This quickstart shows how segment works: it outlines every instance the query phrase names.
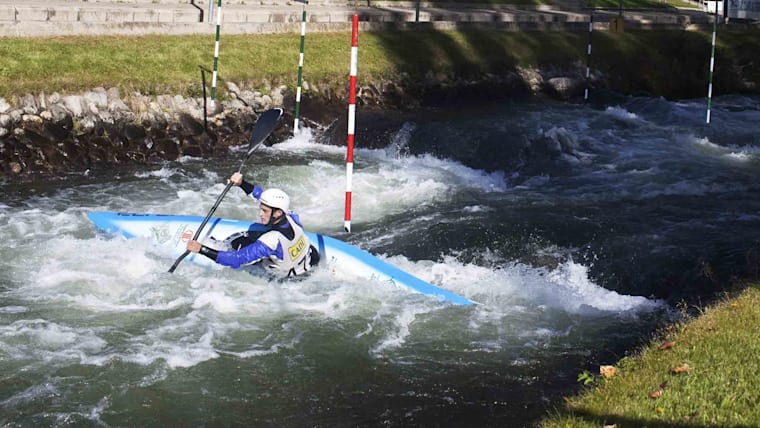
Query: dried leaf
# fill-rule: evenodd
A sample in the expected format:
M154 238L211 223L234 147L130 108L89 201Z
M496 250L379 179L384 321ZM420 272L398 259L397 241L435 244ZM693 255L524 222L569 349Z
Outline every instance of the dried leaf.
M671 348L675 345L676 342L674 341L666 341L668 342L664 342L659 346L658 350L663 350Z
M684 363L680 366L679 366L671 368L671 373L676 374L681 374L688 373L690 369L689 365L686 363Z
M617 425L615 424L606 424L602 427L605 428L617 428Z
M657 399L658 398L663 394L664 390L660 388L657 389L651 393L650 393L649 397L653 399Z
M601 376L608 379L614 377L616 374L616 369L614 366L610 365L603 365L599 368Z
M650 398L655 399L659 398L664 392L665 388L667 385L667 380L659 385L658 389L654 390L649 396Z

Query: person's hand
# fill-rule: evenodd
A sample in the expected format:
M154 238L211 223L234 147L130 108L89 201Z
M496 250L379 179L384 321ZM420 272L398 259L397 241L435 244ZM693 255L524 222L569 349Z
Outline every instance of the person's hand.
M243 175L239 172L234 172L229 179L230 183L236 186L241 186L243 179Z
M201 244L197 241L193 240L189 240L191 241L188 241L186 249L194 253L199 253L201 249Z

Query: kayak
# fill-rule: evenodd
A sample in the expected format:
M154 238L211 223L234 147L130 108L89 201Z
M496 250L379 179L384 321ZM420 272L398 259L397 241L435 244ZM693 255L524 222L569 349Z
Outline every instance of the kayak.
M329 236L306 231L312 245L320 252L320 262L318 268L327 269L337 277L344 275L381 282L387 282L457 305L471 305L475 303L464 297L418 278L387 262L359 248ZM152 239L155 244L166 249L171 255L178 256L185 252L187 241L191 239L204 218L199 216L130 213L117 212L91 212L86 215L97 229L113 234L119 234L127 238L139 237ZM249 221L211 217L197 240L202 243L213 242L243 231L261 232L267 228L263 225ZM185 260L204 265L214 265L215 262L200 254L191 253Z

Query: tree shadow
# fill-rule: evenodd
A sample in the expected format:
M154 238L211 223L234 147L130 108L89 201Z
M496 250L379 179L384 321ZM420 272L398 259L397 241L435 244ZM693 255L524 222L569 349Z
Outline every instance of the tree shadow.
M614 425L618 428L638 428L642 427L661 428L706 428L715 426L715 424L708 424L690 421L700 416L697 414L687 417L682 421L675 422L659 420L655 418L650 419L629 417L621 415L597 413L586 410L574 410L570 411L560 411L559 416L573 417L598 426L605 426ZM740 424L727 424L721 423L720 426L726 428L749 428L756 427L756 425Z

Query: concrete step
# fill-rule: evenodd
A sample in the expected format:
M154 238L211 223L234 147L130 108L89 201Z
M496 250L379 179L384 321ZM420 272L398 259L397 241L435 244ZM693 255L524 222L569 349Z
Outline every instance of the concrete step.
M208 33L211 26L215 24L218 7L208 9L199 6L198 1L169 0L28 0L21 4L17 1L0 0L0 36L30 37L64 35L120 35ZM417 12L413 2L374 1L371 6L361 5L349 6L324 3L306 6L309 32L322 31L345 31L353 14L358 14L364 30L379 30L391 28L425 28L454 29L469 25L509 30L574 29L589 20L589 11L553 9L546 6L520 7L509 5L491 5L451 3L452 8L441 7L447 3L423 3L419 10L419 23L415 23ZM228 34L298 32L304 5L293 1L271 0L229 2L225 1L222 10L222 31ZM696 11L673 10L645 12L624 12L625 19L632 22L629 27L681 26L711 22L712 16ZM617 11L596 11L593 16L597 26L604 28L604 22L617 15Z

